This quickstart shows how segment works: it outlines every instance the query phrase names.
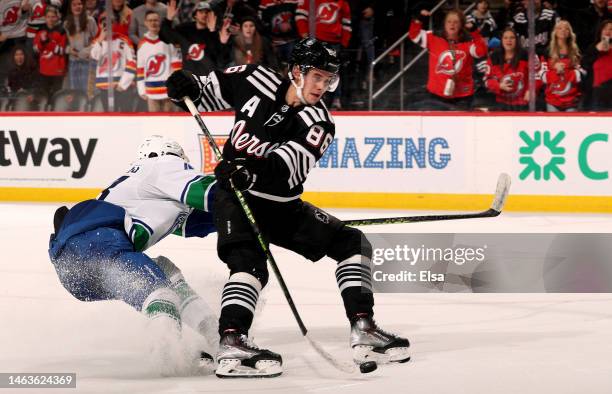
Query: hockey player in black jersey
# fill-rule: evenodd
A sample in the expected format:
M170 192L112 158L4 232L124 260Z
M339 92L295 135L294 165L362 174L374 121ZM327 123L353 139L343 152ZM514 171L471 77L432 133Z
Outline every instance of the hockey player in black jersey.
M267 242L289 249L313 261L327 256L337 261L336 278L351 327L350 340L356 362L370 361L408 361L408 340L379 329L373 319L373 295L371 291L371 275L367 264L372 254L371 246L359 230L345 226L340 220L300 199L307 175L333 140L335 131L334 120L321 99L326 91L334 90L338 83L339 60L334 50L314 38L306 38L297 43L290 59L289 81L264 66L248 65L233 67L204 76L195 76L186 71L177 71L167 80L168 96L180 105L182 98L188 96L204 111L235 108L235 123L223 150L224 160L214 169L220 186L214 202L215 222L218 232L218 255L231 271L222 293L219 332L221 336L217 376L230 377L276 376L282 373L282 356L267 350L258 349L248 341L248 331L251 325L259 294L268 281L266 258L257 241L239 203L232 190L232 186L242 191Z

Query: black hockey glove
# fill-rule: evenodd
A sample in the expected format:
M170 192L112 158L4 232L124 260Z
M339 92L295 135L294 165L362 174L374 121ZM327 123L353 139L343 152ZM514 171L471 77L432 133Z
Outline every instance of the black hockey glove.
M248 161L244 159L238 159L234 160L222 160L216 167L214 171L217 180L222 188L226 190L232 190L232 183L234 188L240 191L248 190L255 184L257 176L247 168Z
M176 103L182 103L183 97L188 97L194 102L200 98L202 84L200 80L190 72L186 70L177 70L166 80L167 94L170 99Z

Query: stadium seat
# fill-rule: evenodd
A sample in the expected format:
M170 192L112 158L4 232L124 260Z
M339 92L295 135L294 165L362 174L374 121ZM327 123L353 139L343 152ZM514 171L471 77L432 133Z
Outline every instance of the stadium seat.
M12 110L17 112L38 111L45 111L47 104L47 100L45 96L41 95L37 95L31 92L22 91L16 94L14 98L12 106Z
M103 98L101 93L98 93L91 99L90 104L90 112L105 112L105 110L104 105L102 100Z
M59 112L64 111L72 111L83 112L87 110L87 106L88 102L87 95L83 92L79 90L71 89L64 89L59 91L54 94L51 100L51 110Z

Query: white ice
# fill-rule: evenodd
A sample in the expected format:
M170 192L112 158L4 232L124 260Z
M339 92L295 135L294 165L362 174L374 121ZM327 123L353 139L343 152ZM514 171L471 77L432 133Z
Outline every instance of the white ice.
M86 303L75 300L62 287L47 256L47 245L55 204L0 204L1 263L0 268L0 372L76 372L78 389L65 389L69 393L244 393L412 393L612 393L612 294L376 294L376 317L382 328L406 335L412 343L412 361L406 364L383 366L370 375L347 375L332 369L315 353L301 336L293 317L274 278L262 295L263 306L251 332L258 345L283 354L285 371L281 377L273 379L222 380L212 376L162 377L151 366L146 334L147 319L119 301ZM335 281L333 261L326 259L314 264L290 252L276 248L273 252L312 337L339 359L349 362L348 327ZM499 218L370 227L365 231L390 232L612 232L612 215L568 215L504 214ZM216 236L205 239L168 238L148 252L153 256L163 254L171 258L183 271L188 281L218 310L219 292L228 271L215 254ZM342 219L401 214L408 212L365 212L335 210ZM198 347L198 338L187 331L183 340ZM42 391L0 389L0 393L9 392L25 393Z

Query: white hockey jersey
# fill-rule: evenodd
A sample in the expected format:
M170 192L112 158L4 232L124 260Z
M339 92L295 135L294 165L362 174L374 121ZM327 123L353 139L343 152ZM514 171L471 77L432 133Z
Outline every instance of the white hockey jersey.
M100 194L97 199L105 201L124 208L126 212L124 224L125 230L137 251L144 251L171 233L184 236L189 236L187 229L189 215L210 211L214 195L216 181L214 176L206 176L192 167L178 156L167 155L139 160L133 163L130 169Z
M136 73L136 61L133 48L127 36L119 34L113 33L113 38L111 43L112 57L111 67L109 67L108 54L108 44L106 40L102 41L96 41L93 45L91 51L91 58L97 61L96 72L96 88L107 90L109 86L108 81L109 72L112 72L113 88L120 87L126 91L134 80Z
M138 44L137 57L137 86L139 95L145 95L149 98L154 99L164 99L168 98L165 82L173 72L182 68L181 54L177 48L160 40L157 36L151 36L147 32Z

